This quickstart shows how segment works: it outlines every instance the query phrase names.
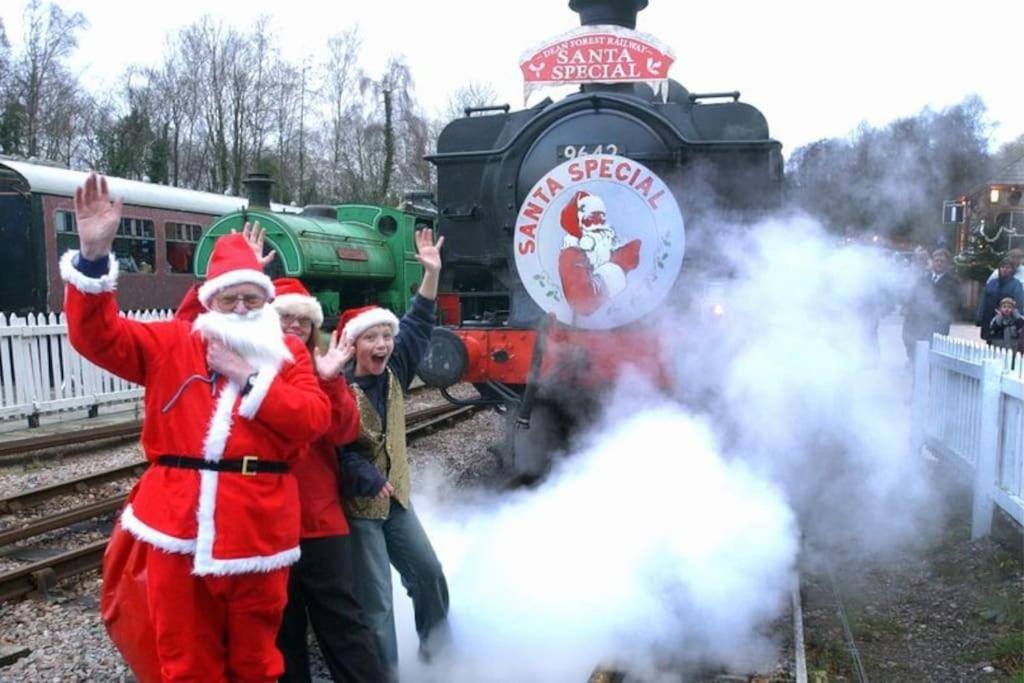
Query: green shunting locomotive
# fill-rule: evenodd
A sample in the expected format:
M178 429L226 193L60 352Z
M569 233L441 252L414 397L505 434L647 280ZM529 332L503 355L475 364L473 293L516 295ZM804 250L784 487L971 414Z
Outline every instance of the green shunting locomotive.
M269 277L293 277L299 279L322 304L326 327L333 327L340 313L346 309L374 303L402 315L422 278L423 270L415 257L415 230L434 227L437 212L420 204L430 195L408 195L401 209L362 204L312 205L284 212L271 212L269 199L272 182L267 174L249 174L245 182L249 197L249 207L225 215L211 224L201 237L195 253L194 270L197 277L205 277L214 243L219 236L241 230L246 222L259 224L266 232L264 251L276 250L276 257L266 269Z

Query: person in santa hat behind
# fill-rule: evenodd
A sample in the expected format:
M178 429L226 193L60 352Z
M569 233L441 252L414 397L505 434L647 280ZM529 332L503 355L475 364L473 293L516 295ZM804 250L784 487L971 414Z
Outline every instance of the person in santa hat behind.
M374 639L364 622L359 604L353 592L352 551L348 524L341 504L339 464L335 448L353 441L359 436L360 423L357 405L343 375L344 366L356 352L352 343L342 344L340 330L335 331L324 350L320 349L320 328L324 320L321 305L297 279L280 277L274 283L276 294L273 305L279 314L283 331L301 341L312 356L321 388L331 400L332 417L330 430L309 446L309 451L295 467L301 502L301 559L291 570L287 603L278 642L285 659L285 675L281 681L311 682L307 641L307 625L311 623L322 655L334 681L357 683L383 681L385 677ZM256 224L249 242L262 254L262 232Z
M283 672L283 659L274 644L287 596L287 567L299 559L299 500L295 478L288 470L304 444L315 440L330 424L330 404L314 377L308 353L297 339L283 335L276 310L264 304L274 298L274 287L242 235L225 235L215 244L206 281L197 292L205 311L192 322L180 319L143 323L120 316L114 292L119 268L111 251L121 216L121 201L111 199L105 178L91 174L74 198L80 249L63 255L59 270L67 283L65 303L70 342L87 359L118 376L145 387L145 416L141 442L150 465L118 520L123 529L154 548L147 556L147 597L162 677L164 681L275 681Z
M344 371L356 397L361 419L359 438L343 452L343 500L351 529L356 593L390 679L397 680L398 657L391 584L391 564L398 571L413 603L415 624L419 636L421 658L430 659L447 641L448 590L442 567L413 508L410 495L411 486L405 439L404 393L409 386L426 351L433 328L443 237L434 245L432 229L416 232L417 259L424 267L424 278L408 312L400 320L390 311L373 305L345 311L338 325L342 329L341 344L354 344L355 355Z
M606 221L606 206L599 196L578 190L559 215L561 224L566 233L559 257L559 273L566 300L572 310L579 315L591 315L611 298L622 292L626 286L626 275L639 265L640 240L633 240L624 245L618 245L615 230Z

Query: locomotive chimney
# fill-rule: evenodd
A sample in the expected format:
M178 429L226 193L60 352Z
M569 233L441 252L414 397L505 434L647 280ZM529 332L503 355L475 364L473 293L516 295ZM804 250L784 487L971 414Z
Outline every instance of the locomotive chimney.
M243 181L249 201L249 208L269 208L271 199L271 189L274 182L267 173L258 173L254 172L248 174Z
M648 0L570 0L569 5L570 9L577 12L580 16L581 25L611 24L635 29L637 13L648 5Z

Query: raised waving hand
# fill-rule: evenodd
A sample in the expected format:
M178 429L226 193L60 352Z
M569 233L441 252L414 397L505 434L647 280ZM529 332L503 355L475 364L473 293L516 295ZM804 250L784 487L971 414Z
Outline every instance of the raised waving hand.
M417 250L416 258L424 269L424 277L419 289L419 294L427 299L434 300L437 294L439 279L439 274L442 264L440 251L444 241L443 236L438 239L435 245L434 240L434 233L432 229L416 230L415 239Z
M314 360L318 376L325 381L334 379L340 375L345 365L355 355L355 348L353 344L341 344L340 330L335 330L325 351L314 349Z
M276 254L276 250L273 249L264 256L263 251L266 231L260 225L258 221L252 224L247 222L243 224L242 234L249 245L260 264L264 269L272 262ZM232 235L238 231L231 229Z
M88 260L96 260L106 256L110 253L121 218L123 201L119 198L111 199L106 178L93 172L89 175L84 184L75 191L74 204L81 255Z

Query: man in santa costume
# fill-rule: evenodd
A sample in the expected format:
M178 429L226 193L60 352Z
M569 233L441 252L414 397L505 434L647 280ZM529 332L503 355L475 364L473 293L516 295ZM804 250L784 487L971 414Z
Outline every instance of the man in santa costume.
M559 273L566 301L574 312L580 315L589 315L626 288L626 274L635 269L639 262L640 240L634 240L619 246L615 231L606 221L606 206L599 196L579 190L561 211L560 223L566 233L559 258Z
M67 282L65 306L71 343L83 356L112 373L146 387L142 445L150 464L119 521L128 532L155 549L147 555L147 596L163 681L274 681L283 673L283 661L274 643L286 600L287 568L299 558L299 500L289 461L330 426L330 405L313 375L309 355L298 340L283 335L277 313L266 303L274 298L274 289L242 234L220 237L213 251L207 281L199 288L199 301L206 310L193 321L175 320L143 323L120 316L114 292L119 268L111 250L121 215L121 201L111 201L105 179L92 174L74 196L81 251L69 251L61 260L61 274Z

